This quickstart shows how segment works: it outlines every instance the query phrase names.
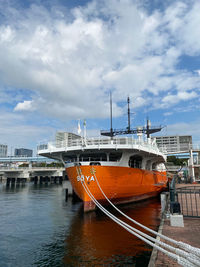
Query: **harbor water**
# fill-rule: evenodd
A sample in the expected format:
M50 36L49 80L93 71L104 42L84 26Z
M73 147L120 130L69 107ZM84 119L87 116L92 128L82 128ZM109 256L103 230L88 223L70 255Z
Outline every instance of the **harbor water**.
M31 183L26 183L28 184L8 187L4 184L0 184L0 266L5 267L12 267L46 266L50 267L69 266L148 266L152 248L120 227L100 211L96 211L85 214L83 214L82 206L81 202L73 203L71 196L65 203L65 192L62 185L55 184L45 185L34 185ZM157 231L160 221L160 202L158 198L119 207L123 212L147 226Z

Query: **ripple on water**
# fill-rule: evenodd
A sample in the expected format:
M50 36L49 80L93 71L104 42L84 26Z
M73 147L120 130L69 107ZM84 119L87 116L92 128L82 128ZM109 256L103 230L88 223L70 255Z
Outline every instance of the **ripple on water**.
M7 186L0 184L0 213L1 217L0 230L0 266L8 267L12 266L21 267L36 266L40 267L45 266L129 266L147 266L151 252L151 248L121 228L113 222L100 211L83 214L81 203L72 204L70 196L67 203L64 201L65 197L65 193L61 185L54 185L44 186L28 184L14 188L5 188ZM158 228L160 213L160 207L159 200L154 199L147 201L121 207L125 213L137 220L154 229Z

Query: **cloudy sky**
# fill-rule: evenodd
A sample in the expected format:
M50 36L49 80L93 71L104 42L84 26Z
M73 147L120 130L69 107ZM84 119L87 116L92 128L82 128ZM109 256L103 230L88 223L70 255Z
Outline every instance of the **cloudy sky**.
M193 134L193 140L200 143L200 4L200 0L182 0L178 1L170 0L96 0L92 1L78 0L5 0L0 2L0 142L8 145L10 150L19 147L35 148L38 142L53 138L57 130L77 132L77 119L87 119L88 133L97 135L100 129L109 128L109 92L112 91L113 101L114 128L122 128L127 126L126 105L126 99L128 95L131 101L132 117L131 126L144 125L147 115L154 125L162 124L168 126L162 131L162 135L177 134Z

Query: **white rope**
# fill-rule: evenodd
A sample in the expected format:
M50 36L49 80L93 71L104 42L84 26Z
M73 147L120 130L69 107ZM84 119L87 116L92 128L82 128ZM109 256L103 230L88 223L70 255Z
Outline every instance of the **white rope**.
M112 219L128 231L149 244L150 245L157 248L159 250L176 260L181 262L185 262L186 263L185 259L176 255L177 253L178 254L182 256L187 258L189 261L190 265L187 266L200 266L200 262L198 258L196 257L192 257L186 252L168 245L163 242L156 239L144 233L133 227L132 227L119 219L115 216L106 210L94 197L88 188L86 184L84 186L84 182L82 180L82 185L87 193L97 206ZM163 249L149 241L150 240L159 244L159 245L163 246L168 249L171 250L175 251L175 254L172 253ZM79 168L79 173L77 169L77 171L80 175L81 170ZM195 264L196 265L191 265L191 262ZM137 234L136 233L136 232L140 234L139 235ZM141 237L143 236L147 238L145 238ZM185 264L182 266L186 266ZM145 239L148 238L149 240Z
M124 228L129 232L133 234L137 237L145 242L150 245L156 247L162 251L164 251L165 250L161 248L156 245L155 245L151 242L145 238L144 238L130 229L128 226L125 226L125 223L113 215L102 206L93 196L87 189L83 182L82 181L82 185L84 189L89 196L93 201L99 208L101 210L109 217ZM172 253L168 252L171 256L174 259L178 260L178 256Z
M109 217L113 220L120 225L129 232L137 237L151 246L154 247L168 256L175 260L181 265L185 267L194 267L199 266L199 261L196 262L193 258L188 260L164 249L153 243L147 239L138 234L129 228L131 228L131 227L106 210L94 197L89 190L86 184L84 186L84 182L81 182L83 187L84 188L86 192L96 205ZM190 261L189 260L191 260L193 261L193 263Z
M153 230L143 225L130 217L124 213L113 204L105 194L101 187L97 178L95 174L94 172L94 175L98 186L103 195L106 199L112 206L113 207L121 214L129 220L136 224L137 225L150 232L172 243L173 243L179 247L184 249L188 252L197 255L195 256L200 256L200 249L192 246L180 241L177 241L168 237Z
M178 244L179 248L183 248L184 249L190 253L194 254L199 257L200 255L200 249L192 246L186 243L179 241Z

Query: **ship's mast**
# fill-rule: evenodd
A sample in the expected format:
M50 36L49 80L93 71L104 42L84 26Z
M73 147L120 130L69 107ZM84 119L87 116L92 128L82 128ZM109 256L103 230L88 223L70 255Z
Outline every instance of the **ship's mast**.
M130 101L129 97L127 98L128 108L128 125L127 129L129 133L130 131L131 128L130 127L130 109L129 105Z
M150 138L150 121L147 117L147 128L146 129L147 139Z
M128 127L125 129L117 129L113 130L112 125L112 94L110 93L110 131L101 130L101 135L108 136L110 136L112 140L113 136L119 135L136 134L140 131L140 133L146 134L148 139L149 137L150 139L150 134L155 133L161 131L161 129L165 126L150 126L150 121L151 120L147 119L147 123L146 127L143 127L138 130L138 128L131 128L130 123L130 100L129 96L127 99L128 107Z
M111 140L113 138L113 134L112 121L112 93L110 90L110 132Z

